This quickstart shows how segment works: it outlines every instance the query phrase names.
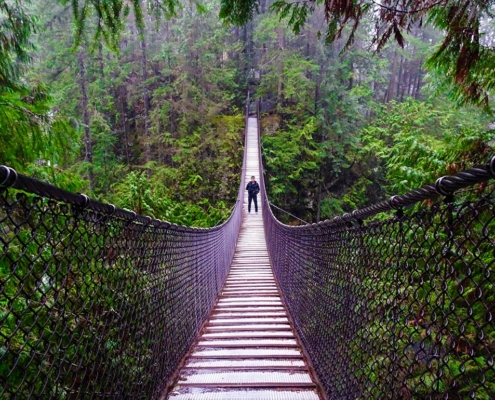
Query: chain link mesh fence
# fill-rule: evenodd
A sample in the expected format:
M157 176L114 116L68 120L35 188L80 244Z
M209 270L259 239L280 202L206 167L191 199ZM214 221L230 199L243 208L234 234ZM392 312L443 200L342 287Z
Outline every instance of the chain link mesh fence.
M5 399L91 399L96 398L141 399L159 398L173 373L193 342L214 304L225 279L233 256L241 220L242 200L240 189L236 208L228 221L212 229L187 228L159 221L88 199L85 195L70 193L18 174L9 167L0 166L0 398Z
M263 173L260 177L262 208L269 255L276 279L295 328L312 363L325 398L339 400L372 399L495 399L495 183L495 156L487 164L476 166L452 176L439 178L434 184L321 223L302 226L286 226L275 218L265 191Z
M288 309L328 398L333 399L495 399L495 321L495 193L493 185L480 184L453 197L452 191L493 177L493 159L490 165L479 166L455 176L439 180L436 184L336 219L309 226L291 227L279 223L270 212L265 194L264 218L271 261ZM417 202L435 195L438 200L432 203ZM402 208L415 203L415 207L406 213ZM362 218L374 216L374 220L364 223ZM439 193L448 196L439 200Z

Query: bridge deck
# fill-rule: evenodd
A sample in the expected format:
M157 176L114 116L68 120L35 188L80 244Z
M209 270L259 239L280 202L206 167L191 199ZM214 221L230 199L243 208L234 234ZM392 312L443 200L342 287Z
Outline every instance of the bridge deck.
M215 307L179 375L178 380L168 398L174 400L231 400L242 399L265 400L319 400L315 384L310 375L300 347L294 335L273 276L268 256L261 214L254 214L254 204L249 215L247 214L247 191L244 200L244 215L236 250L228 278ZM256 118L249 118L247 148L246 185L252 174L258 178L259 172L257 122Z

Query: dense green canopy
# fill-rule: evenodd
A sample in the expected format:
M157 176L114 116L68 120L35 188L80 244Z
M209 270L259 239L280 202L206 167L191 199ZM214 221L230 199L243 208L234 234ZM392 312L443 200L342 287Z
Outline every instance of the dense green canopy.
M373 37L373 48L380 51L392 36L400 46L404 46L406 32L410 32L414 27L430 24L444 33L444 38L430 57L427 64L445 77L444 86L453 86L452 97L464 103L473 103L488 106L489 94L495 83L492 71L495 66L495 50L484 41L484 29L493 16L495 0L385 0L378 2L371 0L315 0L296 2L282 0L273 2L271 8L277 12L281 18L288 17L289 23L295 32L299 32L313 14L318 13L324 14L327 22L326 38L327 44L346 34L349 45L353 42L356 31L363 18L372 18L375 25ZM259 0L223 0L220 14L226 21L241 25L251 19L259 7Z

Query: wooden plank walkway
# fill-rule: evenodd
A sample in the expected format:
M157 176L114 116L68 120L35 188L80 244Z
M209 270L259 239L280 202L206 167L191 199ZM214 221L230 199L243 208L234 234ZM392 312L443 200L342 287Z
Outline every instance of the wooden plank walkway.
M227 281L213 311L183 367L180 371L178 379L168 398L174 400L241 400L245 399L260 400L319 400L315 384L310 375L299 345L294 335L273 276L267 251L261 209L257 216L252 205L251 214L247 214L247 191L244 200L244 215L236 250ZM247 147L246 185L252 174L259 178L257 118L249 118Z

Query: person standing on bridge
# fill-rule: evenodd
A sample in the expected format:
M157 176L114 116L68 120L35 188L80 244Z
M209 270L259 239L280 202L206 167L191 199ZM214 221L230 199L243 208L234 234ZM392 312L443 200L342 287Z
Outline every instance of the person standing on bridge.
M260 190L259 184L255 181L255 176L251 176L251 181L247 184L246 189L248 192L248 213L250 213L251 207L251 202L254 201L256 215L257 213L258 215L257 193L258 194Z

